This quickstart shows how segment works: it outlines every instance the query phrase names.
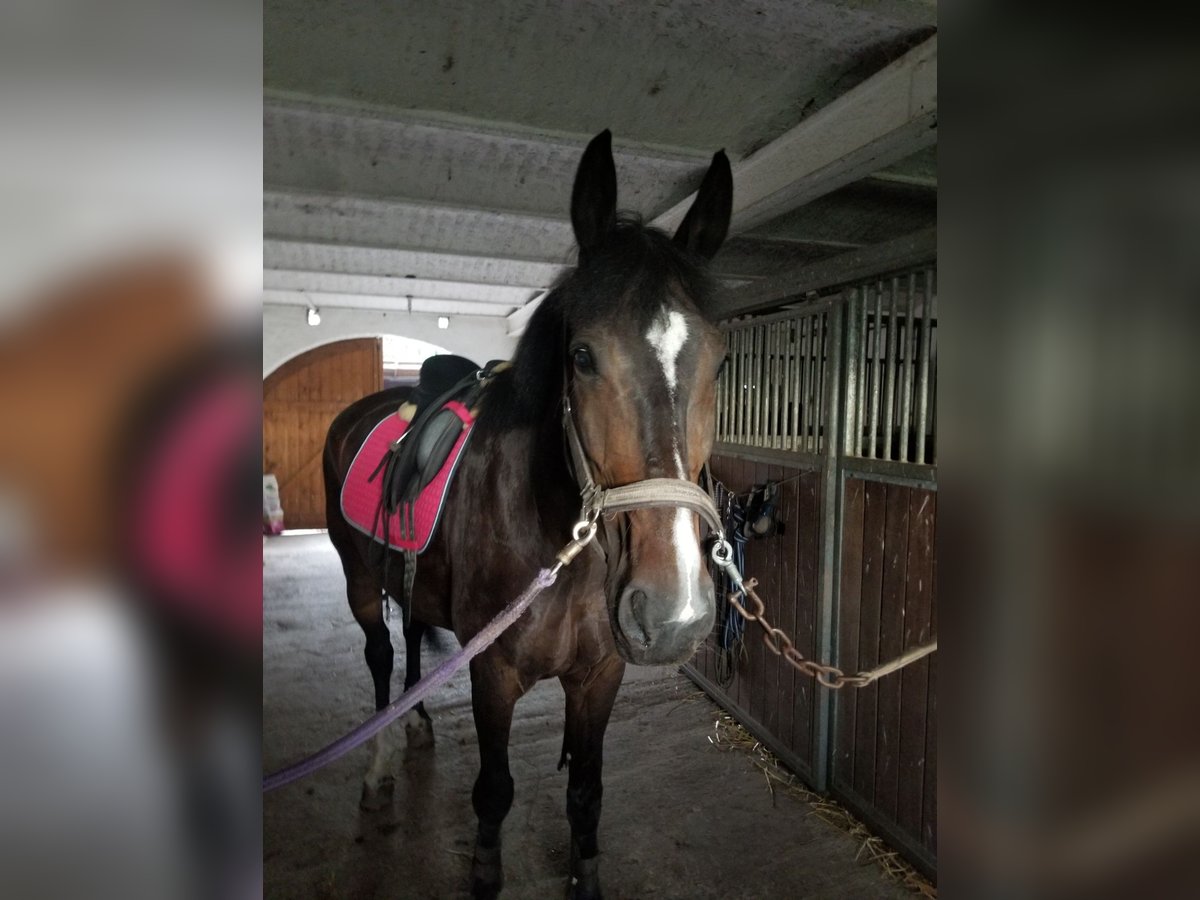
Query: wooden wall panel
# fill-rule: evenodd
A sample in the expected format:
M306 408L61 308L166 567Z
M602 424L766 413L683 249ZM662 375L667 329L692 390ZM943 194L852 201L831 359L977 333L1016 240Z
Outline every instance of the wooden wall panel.
M818 472L806 472L798 481L798 508L795 521L788 524L797 528L797 579L795 589L795 611L796 619L793 640L800 653L808 658L814 658L816 642L815 622L819 596L819 576L822 475ZM797 754L807 759L811 759L815 689L812 677L797 673L794 679L792 744Z
M885 544L885 505L887 485L869 480L864 485L863 571L861 592L858 667L868 669L879 663L879 630ZM878 689L877 682L858 691L856 715L853 788L863 800L870 803L874 800L875 757L877 730Z
M864 506L864 485L860 479L848 479L846 486L843 519L842 557L843 563L839 613L838 664L843 670L852 672L861 670L859 655L860 606L863 574ZM832 771L834 781L848 785L853 783L854 759L855 712L859 691L843 690L836 693L837 715L837 736Z
M263 473L274 473L279 481L286 528L325 528L325 510L322 453L328 427L337 414L357 399L382 389L382 342L377 338L334 342L315 349L287 362L265 379L263 405Z
M776 501L780 520L785 523L785 533L747 542L745 574L758 579L768 618L796 641L799 651L809 657L813 654L815 610L817 604L821 473L731 457L715 456L710 461L711 473L731 490L742 493L768 480L782 482ZM728 686L713 693L718 702L735 711L742 723L779 750L783 750L805 775L812 763L813 679L800 674L766 647L758 624L747 624L743 649L737 660L734 679ZM717 686L717 636L719 624L692 662L694 669L712 685Z
M898 784L896 823L907 833L920 836L923 815L924 781L926 762L926 728L929 715L929 658L913 664L901 672L900 731ZM930 636L934 544L933 531L937 494L925 491L912 491L910 498L907 583L904 610L903 648L926 642Z
M845 484L839 610L839 666L848 672L869 668L927 640L936 630L936 491L850 476ZM839 692L832 791L933 858L936 853L936 709L934 655L861 690Z
M813 752L832 753L831 791L872 825L890 835L927 871L935 865L936 849L936 660L931 656L862 690L846 689L836 693L837 715L831 748L813 748L816 685L812 678L798 673L764 646L758 625L747 625L744 651L736 663L733 682L717 690L717 656L715 632L692 663L712 696L804 777L812 777ZM838 666L850 673L871 668L926 640L936 632L936 490L853 475L844 478L836 643ZM815 658L823 475L818 472L718 455L711 460L713 475L739 494L768 479L783 482L777 499L786 534L747 543L745 574L758 579L768 618L791 636L802 655Z

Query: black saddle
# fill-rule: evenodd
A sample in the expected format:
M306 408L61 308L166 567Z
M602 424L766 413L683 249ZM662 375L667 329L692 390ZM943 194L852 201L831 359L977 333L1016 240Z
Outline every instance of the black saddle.
M416 410L403 436L391 446L372 476L372 480L382 472L382 499L381 514L387 517L404 506L409 510L421 492L439 472L462 431L463 423L456 413L443 407L449 402L457 399L469 408L475 401L481 388L480 367L466 358L450 355L429 357L422 365L418 385L410 401L416 404ZM401 517L402 538L407 539L411 516L405 515Z

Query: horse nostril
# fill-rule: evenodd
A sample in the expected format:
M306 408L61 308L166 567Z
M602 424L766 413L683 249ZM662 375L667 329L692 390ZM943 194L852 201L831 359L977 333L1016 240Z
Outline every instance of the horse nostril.
M648 648L652 642L648 620L649 608L649 598L643 590L636 588L626 590L620 604L618 617L625 635L631 642L639 644L644 648Z
M645 592L639 589L630 594L629 600L631 611L635 622L641 632L640 639L643 645L647 647L651 644L646 621L646 610L648 599Z

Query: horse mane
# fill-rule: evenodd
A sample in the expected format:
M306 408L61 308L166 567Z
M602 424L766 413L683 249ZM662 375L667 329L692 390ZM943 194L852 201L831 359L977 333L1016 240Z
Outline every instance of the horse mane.
M700 258L684 250L660 229L645 225L639 215L622 212L605 242L590 253L586 261L560 275L531 318L517 346L512 366L496 380L478 422L482 427L499 430L536 425L554 416L561 397L566 351L573 332L603 318L632 321L640 332L647 329L668 291L689 298L700 312L709 308L715 287Z

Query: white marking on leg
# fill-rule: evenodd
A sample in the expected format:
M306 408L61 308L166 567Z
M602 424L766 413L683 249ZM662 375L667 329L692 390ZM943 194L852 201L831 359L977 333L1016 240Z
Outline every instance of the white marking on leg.
M392 774L389 769L389 763L394 748L389 737L389 729L385 728L376 735L373 742L374 751L372 761L364 778L364 782L369 789L373 791L377 790L382 782Z
M403 720L408 748L413 749L431 746L433 742L433 733L429 722L414 709L407 713Z

